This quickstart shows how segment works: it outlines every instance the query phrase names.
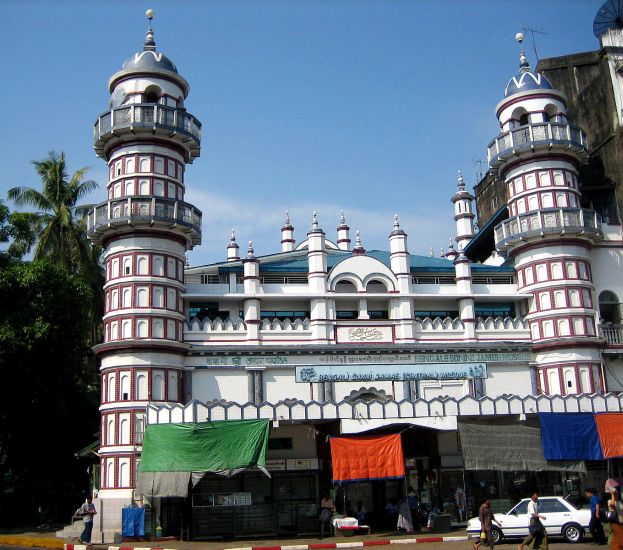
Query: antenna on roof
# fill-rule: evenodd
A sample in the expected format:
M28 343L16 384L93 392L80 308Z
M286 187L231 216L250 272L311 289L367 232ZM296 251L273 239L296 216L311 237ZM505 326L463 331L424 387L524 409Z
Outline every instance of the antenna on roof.
M548 33L532 28L525 26L521 26L522 30L525 32L530 32L532 40L533 49L535 54L536 61L538 62L539 59L536 44L534 33L545 35L549 34Z

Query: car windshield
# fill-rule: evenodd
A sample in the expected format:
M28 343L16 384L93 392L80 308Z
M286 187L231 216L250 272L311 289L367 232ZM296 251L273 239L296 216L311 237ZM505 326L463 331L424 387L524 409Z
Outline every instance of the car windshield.
M521 502L512 509L511 510L508 514L515 514L519 515L528 513L527 512L527 508L529 500L526 500Z

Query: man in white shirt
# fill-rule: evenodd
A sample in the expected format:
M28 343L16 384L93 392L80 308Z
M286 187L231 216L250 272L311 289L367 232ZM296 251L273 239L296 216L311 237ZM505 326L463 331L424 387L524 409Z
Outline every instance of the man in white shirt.
M524 545L528 545L534 542L534 548L540 548L543 542L546 549L547 547L547 536L544 528L540 521L541 519L545 520L547 518L539 514L538 499L540 495L539 491L534 491L531 496L531 500L528 504L527 510L530 521L530 532L520 545L518 545L518 550L523 550Z

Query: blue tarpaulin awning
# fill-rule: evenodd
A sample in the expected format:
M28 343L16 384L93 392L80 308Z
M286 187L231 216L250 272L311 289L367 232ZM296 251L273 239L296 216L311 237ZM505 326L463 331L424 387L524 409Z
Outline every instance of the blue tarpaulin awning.
M546 460L604 460L594 413L539 413L543 452Z

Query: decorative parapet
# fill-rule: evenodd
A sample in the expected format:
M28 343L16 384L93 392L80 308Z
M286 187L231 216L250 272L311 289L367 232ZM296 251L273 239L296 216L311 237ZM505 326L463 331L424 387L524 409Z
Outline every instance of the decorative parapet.
M179 144L188 151L190 162L200 154L201 122L183 108L178 108L157 104L133 104L114 108L100 115L94 125L94 146L98 157L104 157L107 147L118 140L124 134L132 135L142 132L154 135L159 134Z
M609 346L623 347L623 325L600 325L600 331L602 336L606 341Z
M579 208L553 208L534 211L509 218L496 226L494 230L496 246L498 250L511 248L530 237L541 237L547 234L563 234L584 235L592 239L601 238L602 234L600 217L595 211Z
M87 215L87 235L94 244L101 244L104 237L111 232L116 232L139 225L160 226L170 229L176 228L188 235L193 245L200 244L201 238L202 212L189 203L167 198L150 196L132 196L126 198L114 199L98 204Z
M298 319L293 320L287 319L280 321L277 319L263 319L259 329L265 331L299 331L308 330L310 327L310 321L306 317L304 320Z
M415 330L418 331L446 331L453 330L460 331L464 330L464 326L460 318L444 317L446 318L436 317L434 318L428 317L416 318L414 322Z
M476 317L476 330L528 330L528 323L524 318L518 317L513 318L509 316L507 317Z
M202 321L196 318L186 323L186 328L192 332L219 332L242 331L246 331L247 328L245 322L239 318L228 318L224 320L217 317L212 322L209 318Z
M580 159L585 161L588 157L588 145L585 132L573 125L561 123L536 123L522 126L499 134L488 146L488 161L491 168L498 169L506 162L527 152L548 151L559 151L572 152Z
M460 417L513 415L552 412L569 413L586 412L590 413L623 412L623 393L608 393L559 396L520 396L508 394L494 398L486 397L478 399L467 396L459 399L448 397L435 398L428 401L423 399L395 401L389 400L325 402L290 400L281 401L277 403L243 404L221 401L204 403L194 400L185 405L173 404L149 404L148 409L148 423L153 424L180 422L201 422L219 420L258 419L273 419L287 421L304 421L350 419L408 419L431 417Z

